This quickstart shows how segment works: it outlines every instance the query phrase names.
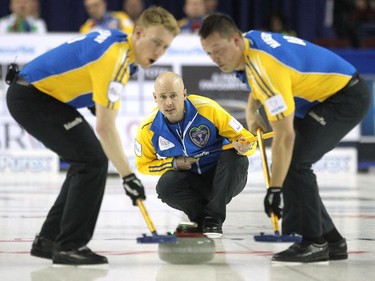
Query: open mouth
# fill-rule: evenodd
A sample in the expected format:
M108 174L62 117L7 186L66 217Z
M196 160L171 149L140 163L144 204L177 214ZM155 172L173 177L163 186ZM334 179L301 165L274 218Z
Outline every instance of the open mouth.
M149 63L152 64L157 60L151 59L149 59Z

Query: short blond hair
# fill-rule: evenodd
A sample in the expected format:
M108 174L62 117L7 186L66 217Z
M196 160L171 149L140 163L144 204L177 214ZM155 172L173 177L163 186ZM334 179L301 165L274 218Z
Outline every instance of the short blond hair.
M145 10L144 10L136 24L136 26L142 26L146 28L151 26L160 25L161 25L175 36L179 34L180 30L178 26L177 22L173 15L163 8L158 6L153 6L149 8Z

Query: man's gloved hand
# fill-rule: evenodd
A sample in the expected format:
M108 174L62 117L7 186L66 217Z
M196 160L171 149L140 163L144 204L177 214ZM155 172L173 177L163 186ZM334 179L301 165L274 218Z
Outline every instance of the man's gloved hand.
M248 151L252 149L253 145L256 145L256 142L247 142L245 138L242 136L232 142L233 146L237 152L237 154L241 155L245 155Z
M280 187L270 187L267 189L267 193L264 199L264 206L265 212L269 217L271 216L271 212L275 214L278 218L282 218L283 203L282 188Z
M141 199L145 200L146 198L144 188L141 182L136 176L134 173L131 174L125 177L123 177L123 185L126 195L128 195L131 199L134 206L138 205L137 204L136 200Z

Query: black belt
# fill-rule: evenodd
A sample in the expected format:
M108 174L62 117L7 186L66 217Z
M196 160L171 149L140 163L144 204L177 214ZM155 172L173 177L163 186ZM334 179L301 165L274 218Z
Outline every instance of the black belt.
M32 84L30 84L27 80L26 82L25 78L20 75L18 75L15 80L15 83L19 85L26 86L32 86Z

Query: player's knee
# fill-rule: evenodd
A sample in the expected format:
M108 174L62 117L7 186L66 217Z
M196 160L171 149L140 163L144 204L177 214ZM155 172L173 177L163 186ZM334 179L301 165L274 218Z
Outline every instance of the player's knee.
M93 154L87 156L85 160L87 166L89 166L91 170L92 169L96 170L99 172L108 170L108 159L103 150L98 150L94 153L91 153Z
M169 195L167 186L159 181L156 187L156 192L158 196L158 198L162 200L163 202L167 197L168 199L168 195Z
M158 195L158 198L162 199L164 201L171 197L172 191L174 185L172 179L173 181L173 173L167 172L160 177L156 187L156 191Z

